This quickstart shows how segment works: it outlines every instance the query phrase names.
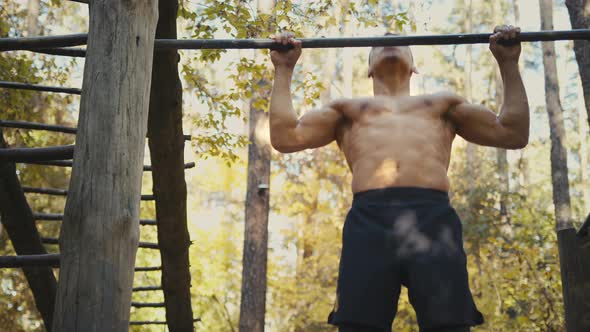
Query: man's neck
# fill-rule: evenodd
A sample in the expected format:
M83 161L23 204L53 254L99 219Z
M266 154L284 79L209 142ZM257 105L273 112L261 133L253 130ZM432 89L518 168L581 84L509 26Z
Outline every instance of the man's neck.
M410 96L410 89L409 80L400 78L390 77L386 79L374 78L373 81L373 91L375 96L388 96L393 97L406 96Z

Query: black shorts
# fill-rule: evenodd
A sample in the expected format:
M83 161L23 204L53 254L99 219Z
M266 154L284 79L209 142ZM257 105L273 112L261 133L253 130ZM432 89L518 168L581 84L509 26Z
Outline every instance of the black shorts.
M432 189L397 187L367 191L355 194L351 208L346 218L343 230L343 246L340 260L337 290L337 301L334 309L328 318L328 323L335 325L355 324L379 328L389 331L396 313L401 284L408 288L410 302L414 307L421 330L434 328L471 326L483 324L483 317L476 307L469 288L465 253L463 247L461 221L449 201L447 193Z

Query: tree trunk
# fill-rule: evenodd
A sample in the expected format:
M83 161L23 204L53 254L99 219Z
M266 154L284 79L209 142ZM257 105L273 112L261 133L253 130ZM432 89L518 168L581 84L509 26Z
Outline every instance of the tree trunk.
M154 53L154 63L152 71L152 83L148 127L148 134L152 168L153 190L155 197L156 216L162 268L161 280L166 307L166 321L171 332L194 331L190 289L191 285L191 278L189 266L189 256L190 238L187 226L187 191L184 170L184 140L182 124L182 87L178 71L179 53L175 50L162 50ZM156 38L167 39L177 39L176 21L178 8L178 0L159 0L159 18L156 30Z
M477 169L479 169L478 146L470 142L466 142L466 161L464 173L470 184L470 186L467 190L468 202L471 211L470 215L473 220L476 220L476 214L478 210L479 200L476 196L476 190L479 182ZM465 45L466 51L464 85L464 95L470 103L473 101L472 90L472 78L473 50L472 45ZM465 33L471 33L473 26L472 21L473 11L472 0L465 0L466 16L464 24ZM478 266L480 258L477 254L476 259Z
M515 21L515 25L519 26L520 22L520 10L518 0L514 0L512 1L513 7L513 12Z
M584 112L582 111L582 107L576 108L577 114L578 131L580 143L579 147L580 169L580 182L583 186L587 185L588 177L587 169L588 167L588 134L587 136L588 129L588 125L584 118ZM590 191L583 187L582 193L582 197L583 201L582 205L584 213L590 213Z
M42 243L36 227L32 212L26 200L17 176L15 164L10 162L0 162L0 219L5 228L15 250L18 255L43 254L47 253ZM51 331L54 306L56 295L57 283L51 267L25 267L23 271L33 294L36 306L42 317L47 331ZM7 147L0 127L0 148Z
M567 153L565 146L565 132L562 108L560 102L555 55L554 42L544 42L543 47L543 60L545 71L545 83L546 101L550 127L551 149L551 165L553 192L558 240L558 246L562 279L562 289L564 301L566 327L568 332L577 332L588 331L590 327L590 321L588 314L590 310L590 293L587 288L590 280L590 266L588 262L588 238L583 241L576 237L571 218L571 213L568 178ZM553 30L552 0L540 0L541 20L541 30Z
M270 162L271 152L268 135L268 115L264 110L256 109L251 102L250 109L250 116L249 135L251 143L248 150L248 171L247 190L245 210L245 225L240 315L239 324L239 330L245 332L260 332L264 331L267 278L267 253L268 231L269 196ZM268 85L267 81L258 83Z
M241 294L241 299L239 323L239 331L246 332L263 332L265 327L265 314L267 279L269 192L271 157L271 152L268 122L268 114L264 110L255 108L253 98L250 105L249 139L247 177L247 191L245 205L245 224ZM270 14L274 8L274 0L258 0L258 13ZM257 83L262 87L261 92L269 90L270 82L263 80Z
M39 36L40 28L39 20L40 12L40 0L27 0L27 15L26 19L27 25L27 36L32 37ZM30 106L32 111L37 113L42 103L42 95L37 93L31 95L30 100Z
M353 60L353 48L341 48L342 54L342 82L343 80L342 89L342 94L344 98L352 98L353 92L353 70L352 66ZM341 34L344 36L349 36L354 29L353 25L352 20L347 20L348 12L349 3L347 0L343 5L341 23Z
M39 0L27 0L27 36L32 37L39 35L39 22L40 8L40 4Z
M477 168L476 164L478 163L477 156L477 147L474 143L467 142L466 149L466 173L467 177L474 186L470 189L475 189L475 185L477 184L475 172ZM464 94L468 101L472 102L472 45L465 45L466 49L465 71ZM467 17L464 24L465 33L471 33L473 24L472 23L472 0L465 0L465 4L467 12ZM470 190L469 196L473 199L473 190Z
M574 40L574 49L579 69L583 89L586 111L588 115L588 120L590 125L590 40ZM572 28L575 29L590 29L590 0L566 0L565 2L568 9Z
M551 166L553 190L553 198L555 207L556 225L558 230L564 229L572 227L567 160L567 153L565 145L565 131L563 115L563 110L560 101L558 79L557 74L554 42L545 42L542 44L543 52L543 62L545 70L545 96L550 128L551 150ZM553 18L552 13L553 9L551 0L539 0L541 13L541 30L553 30Z
M81 332L128 331L135 257L139 238L139 216L143 159L147 125L149 97L155 28L158 14L156 0L127 0L123 1L93 1L90 7L90 25L83 83L83 89L72 173L60 239L61 267L53 327L55 331Z

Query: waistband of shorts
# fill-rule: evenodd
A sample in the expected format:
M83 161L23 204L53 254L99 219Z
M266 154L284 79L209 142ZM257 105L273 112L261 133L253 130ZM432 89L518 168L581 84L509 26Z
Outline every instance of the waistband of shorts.
M394 201L397 202L425 201L445 202L449 203L449 196L447 192L435 189L416 187L386 187L388 188L373 189L365 191L354 193L353 197L353 201L358 202L385 203Z

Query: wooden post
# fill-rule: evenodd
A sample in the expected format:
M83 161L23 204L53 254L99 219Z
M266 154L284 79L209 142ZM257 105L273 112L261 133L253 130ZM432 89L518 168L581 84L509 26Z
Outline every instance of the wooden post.
M157 0L91 1L87 57L85 64L80 113L72 174L60 238L61 266L53 327L54 331L77 332L128 331L135 257L139 238L139 201L141 190L142 166L147 125L149 93L157 12Z
M558 241L563 293L564 297L565 317L567 332L585 332L590 331L590 236L577 236L574 227L557 231Z
M47 254L36 227L33 214L21 188L19 180L17 176L15 163L0 161L0 218L15 250L18 255ZM44 265L44 267L23 267L24 273L35 300L35 304L43 319L47 331L51 331L52 320L57 284L51 268ZM6 144L0 127L0 148L5 148Z
M162 50L155 53L154 58L148 127L149 147L152 165L153 192L154 192L159 243L162 266L161 280L166 308L166 319L170 332L193 332L194 327L190 288L191 280L189 265L189 256L190 238L187 225L187 192L184 167L184 140L182 122L182 87L178 70L180 56L176 50ZM156 38L177 39L176 21L178 9L178 0L159 0L159 18L156 30Z

